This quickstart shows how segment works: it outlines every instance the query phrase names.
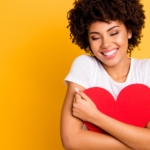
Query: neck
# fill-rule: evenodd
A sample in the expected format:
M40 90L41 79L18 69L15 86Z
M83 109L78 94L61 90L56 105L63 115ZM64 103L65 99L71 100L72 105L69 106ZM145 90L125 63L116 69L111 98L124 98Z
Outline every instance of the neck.
M130 65L131 59L127 57L125 59L120 62L116 65L115 66L111 66L111 67L104 64L102 64L104 68L113 80L117 82L125 82L128 75L130 69Z

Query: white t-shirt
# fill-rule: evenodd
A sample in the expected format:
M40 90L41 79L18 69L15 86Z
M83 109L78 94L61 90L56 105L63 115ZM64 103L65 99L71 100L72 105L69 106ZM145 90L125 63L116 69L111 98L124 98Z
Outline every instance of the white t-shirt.
M114 97L116 100L117 96L122 89L128 85L136 83L138 83L146 85L149 87L150 87L150 60L148 59L139 60L137 59L131 58L131 63L129 72L125 82L121 83L119 83L113 80L106 71L101 64L95 57L86 55L81 55L75 59L72 65L69 73L65 79L65 82L70 81L80 85L87 89L87 88L94 87L101 87L108 90Z

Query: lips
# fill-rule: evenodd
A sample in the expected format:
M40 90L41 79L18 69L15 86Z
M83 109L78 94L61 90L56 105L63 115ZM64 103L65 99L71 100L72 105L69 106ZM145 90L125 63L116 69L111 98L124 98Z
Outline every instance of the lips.
M118 48L114 49L110 51L104 52L100 52L105 56L109 56L107 57L114 56L115 55L118 49L116 49Z

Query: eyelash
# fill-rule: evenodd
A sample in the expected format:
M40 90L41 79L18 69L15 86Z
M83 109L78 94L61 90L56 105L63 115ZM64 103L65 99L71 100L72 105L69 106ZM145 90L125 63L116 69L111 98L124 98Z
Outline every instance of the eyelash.
M117 32L113 34L110 34L110 36L113 36L118 34L120 32ZM93 41L100 39L101 38L92 38Z
M93 41L98 39L100 38L92 38Z
M113 36L119 33L120 32L116 32L116 33L110 35Z

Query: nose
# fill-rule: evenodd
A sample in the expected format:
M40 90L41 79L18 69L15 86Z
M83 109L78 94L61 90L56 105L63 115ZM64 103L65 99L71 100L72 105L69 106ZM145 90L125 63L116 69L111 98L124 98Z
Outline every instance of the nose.
M100 46L102 49L106 49L111 46L112 42L110 38L108 37L103 37L102 40L102 42Z

